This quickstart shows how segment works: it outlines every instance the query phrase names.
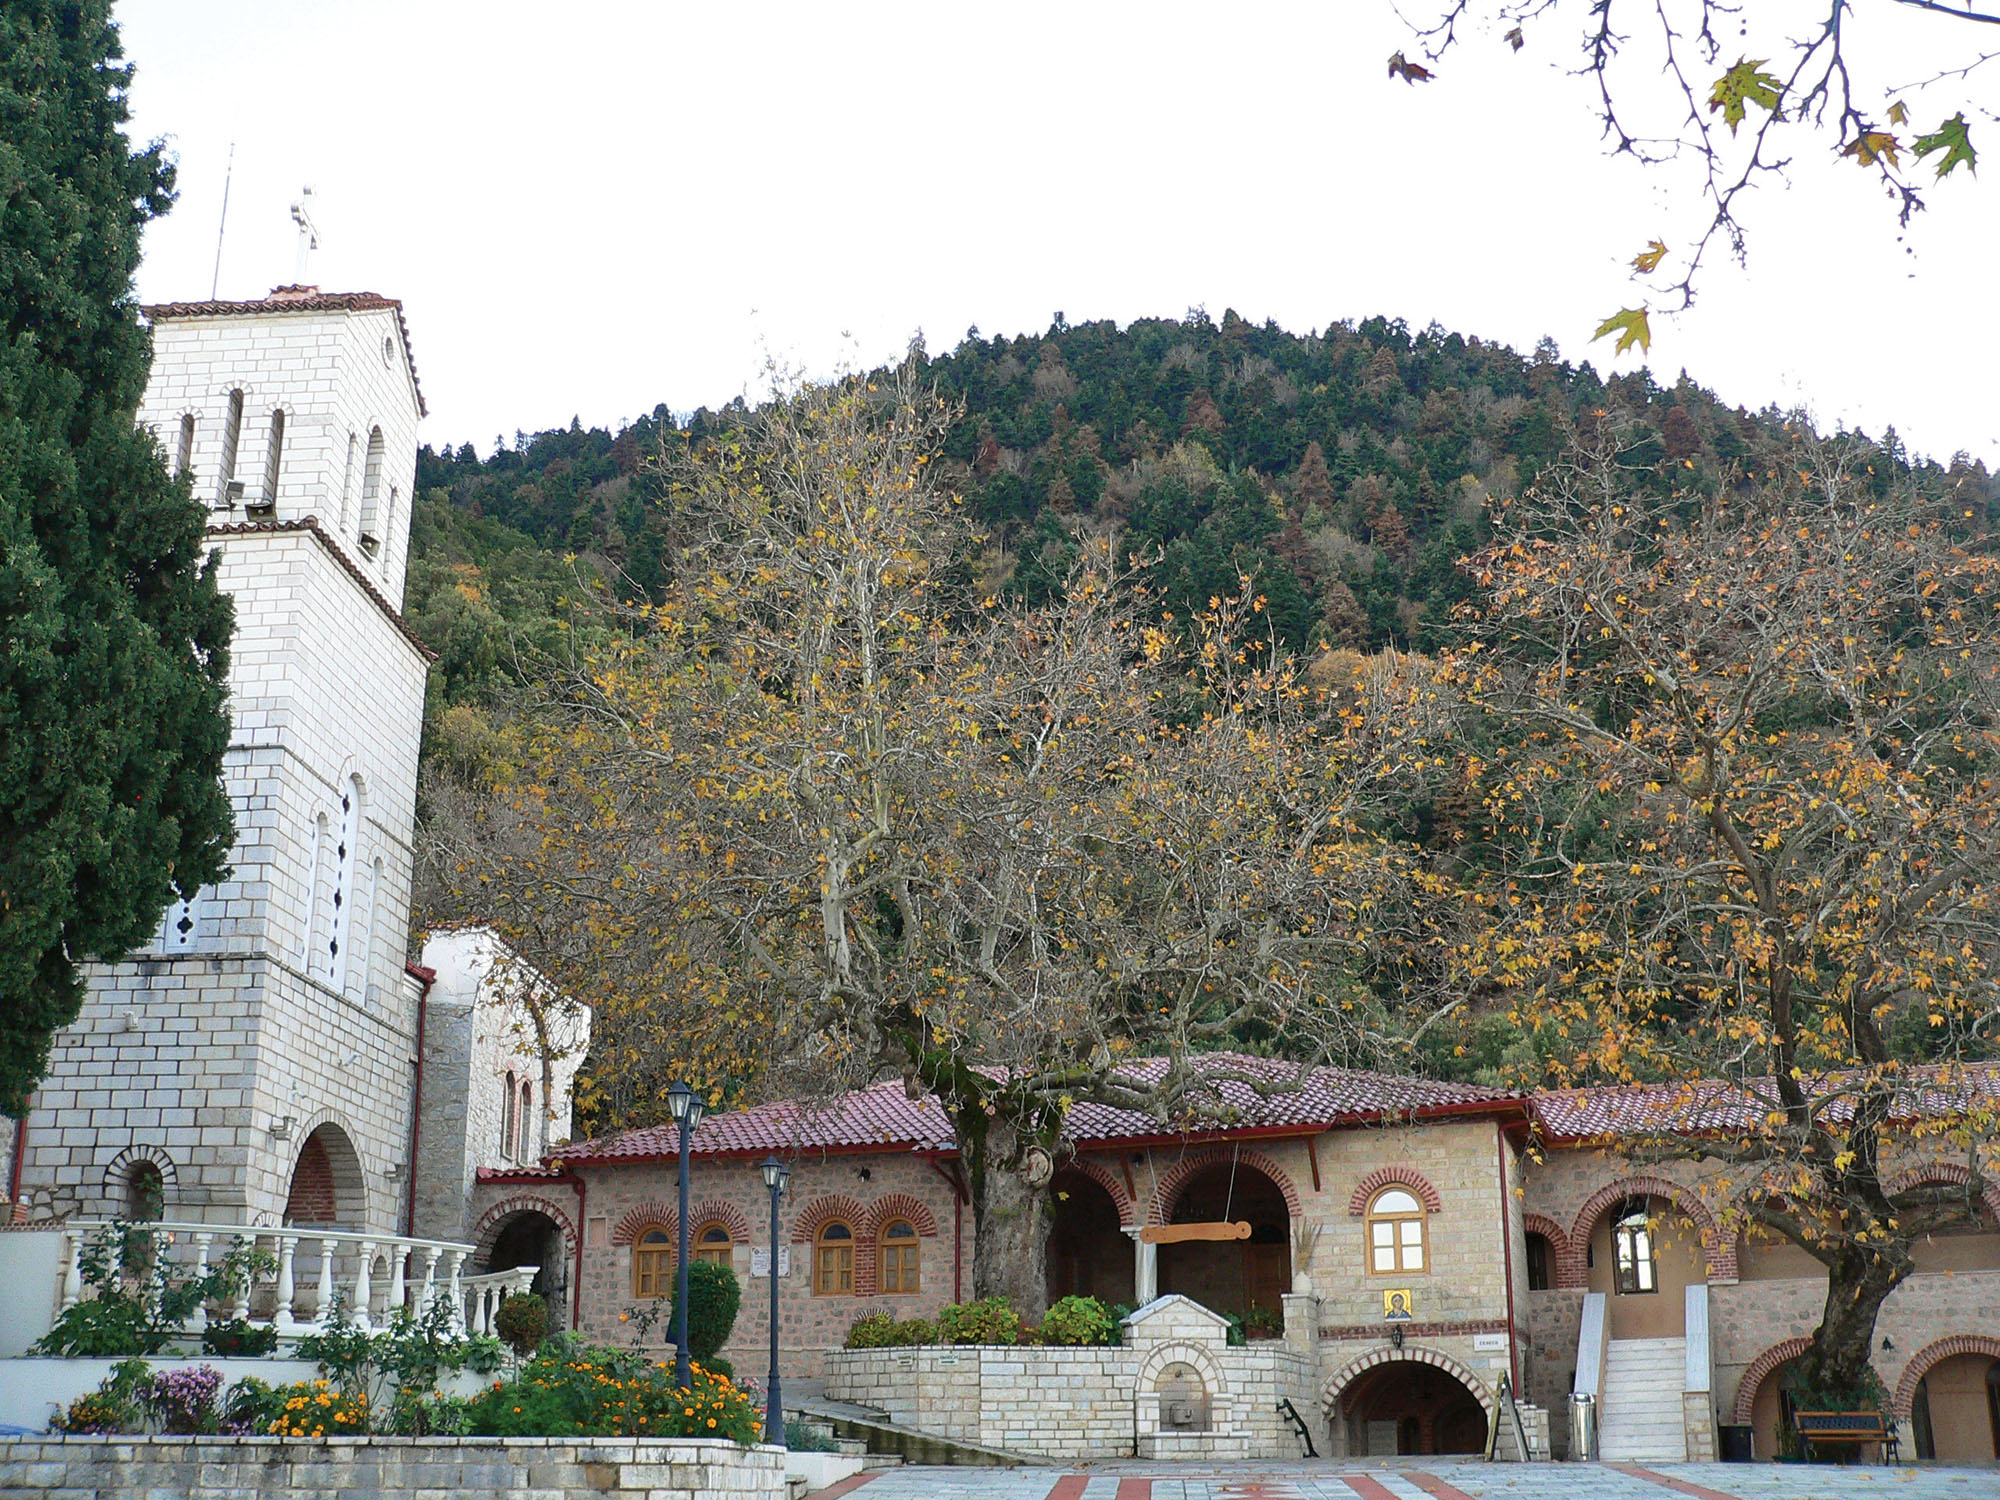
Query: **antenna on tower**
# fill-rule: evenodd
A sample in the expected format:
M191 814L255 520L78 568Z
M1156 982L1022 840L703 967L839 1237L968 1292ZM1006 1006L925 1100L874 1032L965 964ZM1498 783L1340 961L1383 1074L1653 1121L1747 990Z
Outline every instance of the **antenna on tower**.
M219 222L217 248L210 300L215 300L219 286L219 276L231 181L233 177L233 160L235 144L234 140L230 143L225 178L225 186Z
M291 217L300 230L295 278L295 283L303 285L305 281L309 251L319 248L319 232L310 212L310 203L315 191L310 184L302 188L301 197L291 204Z

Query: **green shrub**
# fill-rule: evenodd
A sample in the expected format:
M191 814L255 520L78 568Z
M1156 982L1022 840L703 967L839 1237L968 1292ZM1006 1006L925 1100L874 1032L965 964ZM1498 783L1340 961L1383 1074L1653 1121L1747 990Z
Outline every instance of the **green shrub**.
M268 1433L284 1408L286 1395L258 1377L246 1377L230 1387L221 1404L221 1431L228 1435L262 1435Z
M77 1398L51 1424L55 1431L73 1433L120 1433L140 1430L144 1420L143 1396L152 1374L149 1364L142 1358L128 1358L116 1365L96 1390Z
M922 1346L940 1342L939 1326L934 1320L918 1316L897 1322L893 1326L891 1342L897 1346Z
M494 1332L504 1343L518 1354L531 1355L547 1337L549 1321L547 1302L541 1297L530 1293L514 1293L503 1299L494 1317Z
M846 1336L844 1347L852 1349L890 1347L901 1341L895 1336L899 1325L890 1314L877 1312L865 1315L851 1325Z
M1041 1340L1046 1344L1062 1346L1106 1345L1117 1341L1117 1326L1105 1304L1095 1297L1071 1295L1060 1299L1049 1308L1040 1327Z
M221 1357L258 1357L271 1354L276 1348L279 1336L275 1326L257 1327L246 1320L224 1319L210 1322L202 1332L202 1350L204 1354Z
M838 1452L838 1444L828 1427L809 1423L795 1415L785 1422L784 1436L785 1446L793 1452Z
M937 1323L939 1337L945 1343L963 1345L1014 1345L1020 1341L1021 1323L1019 1315L1003 1297L990 1297L969 1303L948 1305L939 1312Z
M98 1230L79 1248L79 1276L92 1293L65 1310L33 1348L33 1353L63 1357L105 1357L158 1354L180 1335L187 1319L207 1301L231 1302L255 1274L276 1269L275 1257L257 1250L241 1236L202 1276L177 1280L155 1229L115 1222Z
M712 1261L694 1260L689 1266L689 1346L693 1359L709 1361L728 1340L738 1314L741 1298L740 1284L732 1268ZM667 1337L668 1344L678 1345L677 1319L670 1319Z
M697 1362L688 1392L676 1387L672 1360L650 1360L632 1351L592 1345L568 1335L549 1339L512 1382L498 1382L465 1405L467 1431L481 1436L615 1436L718 1437L751 1444L761 1437L762 1415L756 1404L728 1377Z

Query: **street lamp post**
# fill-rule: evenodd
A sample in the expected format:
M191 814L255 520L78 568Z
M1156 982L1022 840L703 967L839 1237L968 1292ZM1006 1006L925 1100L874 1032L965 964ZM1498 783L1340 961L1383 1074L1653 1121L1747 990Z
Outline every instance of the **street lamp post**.
M692 1376L689 1337L689 1255L690 1227L689 1223L690 1153L692 1136L706 1109L698 1095L683 1082L677 1081L668 1089L669 1112L679 1128L678 1175L678 1224L676 1310L677 1343L676 1350L676 1378L678 1387L691 1388Z
M769 1365L765 1442L782 1445L786 1442L779 1369L779 1297L780 1199L788 1183L789 1170L773 1153L760 1164L764 1181L770 1193L770 1248Z

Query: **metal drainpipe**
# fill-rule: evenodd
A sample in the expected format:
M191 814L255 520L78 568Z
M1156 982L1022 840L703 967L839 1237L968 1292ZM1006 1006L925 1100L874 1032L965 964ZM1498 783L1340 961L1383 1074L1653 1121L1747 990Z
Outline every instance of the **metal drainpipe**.
M9 1194L10 1214L18 1218L20 1214L20 1194L26 1145L28 1138L28 1118L32 1108L32 1095L30 1103L16 1123L16 1135L12 1162L10 1168Z
M1515 1314L1513 1261L1511 1251L1511 1221L1504 1130L1502 1123L1495 1121L1505 1272L1506 1321L1511 1382L1515 1400L1522 1399Z
M421 979L416 1031L415 1061L408 1165L406 1169L408 1178L403 1231L405 1236L414 1237L414 1217L416 1204L418 1153L420 1141L425 1041L428 996L435 979Z

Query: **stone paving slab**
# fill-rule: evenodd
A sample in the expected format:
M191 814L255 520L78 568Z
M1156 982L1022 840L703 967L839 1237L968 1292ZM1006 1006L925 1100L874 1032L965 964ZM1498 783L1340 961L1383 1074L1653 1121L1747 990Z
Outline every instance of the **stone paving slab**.
M1441 1460L1408 1460L1393 1465L1356 1461L1164 1466L1129 1460L1067 1467L997 1470L909 1467L875 1471L835 1488L840 1496L866 1486L854 1500L2000 1500L2000 1468L1682 1464L1641 1465L1492 1465Z

